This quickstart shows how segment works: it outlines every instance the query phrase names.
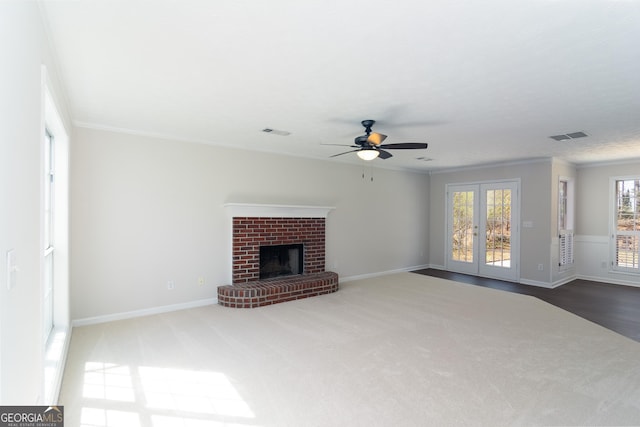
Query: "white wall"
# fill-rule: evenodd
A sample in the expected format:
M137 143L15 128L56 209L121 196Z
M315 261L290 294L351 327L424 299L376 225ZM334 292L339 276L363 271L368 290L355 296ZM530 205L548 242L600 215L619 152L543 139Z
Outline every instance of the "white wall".
M640 160L634 162L593 165L577 168L577 182L576 237L575 254L578 276L587 279L636 286L640 286L640 276L610 271L610 234L610 214L611 196L610 178L624 176L640 176Z
M331 162L260 153L77 127L72 143L71 198L71 269L72 319L86 319L216 298L217 285L230 283L230 220L223 206L228 202L303 205L336 206L327 219L327 246L326 267L345 278L425 265L428 259L428 209L429 175L365 168L366 179L362 178L363 167ZM168 280L175 281L175 290L167 291ZM205 277L205 286L197 285L198 277Z
M43 361L41 287L41 187L43 116L42 66L47 65L52 83L56 85L55 74L38 7L37 2L2 1L0 7L0 117L0 233L0 404L27 404L43 403ZM7 283L6 252L15 249L16 263L20 269L17 275L15 287L8 291ZM59 88L52 87L53 93L60 93Z
M533 228L521 228L520 251L520 278L521 282L550 286L550 259L549 252L551 243L550 216L551 160L546 160L473 168L461 170L437 172L432 174L430 185L431 197L429 218L430 224L430 264L436 268L445 268L446 206L446 185L453 183L467 183L498 180L521 179L521 210L520 217L522 222L527 221L533 223ZM536 267L540 264L544 265L542 271Z

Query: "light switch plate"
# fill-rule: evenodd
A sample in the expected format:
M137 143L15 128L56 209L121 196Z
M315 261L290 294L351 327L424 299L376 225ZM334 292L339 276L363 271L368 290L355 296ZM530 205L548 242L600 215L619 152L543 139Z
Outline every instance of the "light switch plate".
M16 256L15 251L16 250L12 249L7 252L6 256L7 278L7 285L8 291L15 287L16 283L17 274L18 268L16 264Z

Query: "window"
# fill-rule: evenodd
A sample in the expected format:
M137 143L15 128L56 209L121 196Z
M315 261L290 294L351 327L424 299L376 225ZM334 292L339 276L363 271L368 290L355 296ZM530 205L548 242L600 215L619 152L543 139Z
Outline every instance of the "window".
M49 131L45 128L44 149L44 181L43 185L44 193L44 224L43 224L44 246L43 308L43 340L46 343L53 328L53 296L54 274L54 231L55 227L54 216L55 199L54 176L54 139Z
M559 179L558 200L558 230L567 230L567 205L568 199L567 195L568 191L568 181L563 179Z
M64 364L65 345L69 331L69 151L69 140L68 135L49 88L46 69L43 65L42 71L43 109L43 124L40 137L41 157L40 179L41 185L41 244L40 249L41 257L40 320L43 329L41 339L45 341L42 361L43 375L41 402L56 402Z
M613 254L612 265L614 270L637 272L640 268L639 251L640 225L640 178L630 178L626 179L615 179L614 184L614 207L612 241L612 247Z
M559 259L558 263L561 268L571 266L574 262L573 251L574 253L573 243L574 239L573 224L573 179L560 177L558 185L558 219Z

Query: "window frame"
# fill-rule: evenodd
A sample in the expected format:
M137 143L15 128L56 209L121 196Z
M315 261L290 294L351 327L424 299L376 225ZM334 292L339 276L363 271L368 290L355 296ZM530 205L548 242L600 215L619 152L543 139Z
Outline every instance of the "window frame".
M42 288L43 294L43 341L46 345L55 326L53 297L55 276L55 213L56 209L55 188L55 138L52 131L45 125L44 133L43 150L44 154L43 181L43 251L44 269L42 274L43 284Z
M557 183L557 214L558 252L558 264L560 271L574 267L574 221L575 217L574 213L575 209L575 180L571 177L559 176ZM564 185L564 192L560 189Z
M611 177L609 185L610 191L610 202L609 206L610 218L610 257L609 264L611 271L632 274L640 274L640 190L633 196L636 207L633 212L634 218L634 222L636 230L618 230L619 205L618 188L618 183L622 181L634 181L636 188L640 189L640 175L628 175ZM628 236L635 241L634 245L638 247L635 251L630 251L632 258L631 266L627 265L620 265L618 262L619 257L618 242L620 236Z

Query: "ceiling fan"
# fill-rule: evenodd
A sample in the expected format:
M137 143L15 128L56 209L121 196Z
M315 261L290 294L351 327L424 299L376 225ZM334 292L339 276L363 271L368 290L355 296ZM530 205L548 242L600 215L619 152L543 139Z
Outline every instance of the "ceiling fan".
M428 143L407 143L381 144L388 136L376 132L372 132L371 128L375 124L375 120L364 120L360 123L365 127L365 135L356 137L354 141L355 145L348 146L356 149L330 156L335 157L349 153L356 152L361 159L369 161L378 157L382 159L392 158L392 154L387 151L389 149L427 149ZM339 145L337 144L326 144L329 145Z

